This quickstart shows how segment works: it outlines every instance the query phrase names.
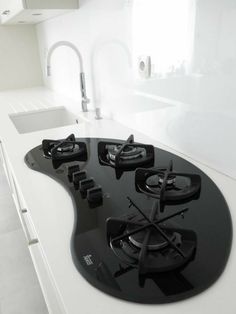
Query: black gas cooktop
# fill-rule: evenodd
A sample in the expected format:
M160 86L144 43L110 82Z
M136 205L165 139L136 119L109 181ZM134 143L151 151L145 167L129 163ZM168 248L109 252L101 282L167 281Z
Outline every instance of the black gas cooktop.
M187 298L203 291L216 281L225 267L230 251L232 236L232 227L229 209L220 191L211 179L194 165L175 155L149 145L134 142L133 134L126 141L90 138L75 138L73 134L63 140L43 140L42 144L30 151L25 158L27 165L34 170L47 174L62 183L74 199L75 221L71 239L72 258L78 270L92 285L109 294L126 300L143 303L167 303Z

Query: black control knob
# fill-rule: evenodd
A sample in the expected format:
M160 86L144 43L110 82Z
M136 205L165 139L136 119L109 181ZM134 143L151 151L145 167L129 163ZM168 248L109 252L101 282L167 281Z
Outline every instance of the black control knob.
M79 164L75 164L77 165L73 165L67 166L67 173L69 178L72 179L73 172L74 173L80 171L80 167Z
M80 171L74 172L72 176L72 180L74 184L74 185L79 186L80 181L85 180L87 176L87 172L84 170L85 171Z
M85 179L80 181L79 184L79 188L82 193L86 193L88 189L90 189L94 187L95 185L93 178L89 178L91 179Z
M87 198L88 202L93 203L98 203L102 202L103 196L103 194L101 186L97 186L92 188L91 188L87 190Z

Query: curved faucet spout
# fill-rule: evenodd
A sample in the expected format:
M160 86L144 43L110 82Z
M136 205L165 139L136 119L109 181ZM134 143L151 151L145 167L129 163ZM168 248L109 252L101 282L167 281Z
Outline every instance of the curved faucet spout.
M82 56L80 52L77 47L73 44L67 41L60 41L58 42L57 42L49 49L47 57L47 66L46 70L47 72L47 76L51 76L51 58L53 53L58 47L65 46L70 48L74 50L79 60L80 70L80 87L82 99L82 109L84 112L88 112L87 105L90 101L87 97L86 92L85 75L83 69L83 61Z

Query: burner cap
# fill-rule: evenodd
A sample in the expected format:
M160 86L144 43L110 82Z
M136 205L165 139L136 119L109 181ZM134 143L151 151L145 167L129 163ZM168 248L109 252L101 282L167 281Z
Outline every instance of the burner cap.
M146 182L146 186L149 188L156 188L161 185L163 184L164 180L164 174L160 173L159 174L153 175L147 178ZM167 179L167 186L170 186L175 184L176 182L176 176L174 175L169 175Z
M62 146L58 147L57 151L61 153L73 152L75 149L75 144L71 143L64 143Z
M149 241L147 245L147 247L149 251L153 251L161 249L167 246L168 246L168 242L159 234L157 230L153 229L152 230L150 234ZM143 247L144 240L147 234L147 230L143 230L143 231L137 233L129 237L130 242L135 246L140 249ZM166 234L172 242L176 240L176 234L171 232L172 231L167 231ZM136 226L132 225L130 225L127 229L127 233L131 232L137 228Z
M80 152L80 146L76 143L72 143L64 142L66 143L62 143L61 146L57 147L56 150L58 156L63 157L67 157L71 155L71 154L75 154ZM57 144L52 144L48 153L51 157L52 153L53 148L57 146Z

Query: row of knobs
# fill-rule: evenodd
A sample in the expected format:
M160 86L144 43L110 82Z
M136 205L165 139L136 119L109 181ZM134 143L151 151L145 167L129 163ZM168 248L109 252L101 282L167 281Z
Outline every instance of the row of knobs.
M87 178L87 174L86 170L80 170L80 166L78 165L72 165L67 167L67 172L69 179L73 183L76 188L80 190L81 194L86 197L89 203L97 203L101 202L103 198L103 194L101 186L96 186L93 178Z

